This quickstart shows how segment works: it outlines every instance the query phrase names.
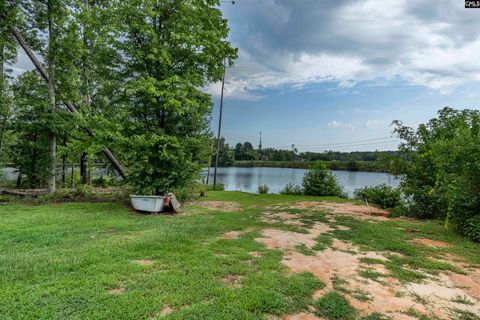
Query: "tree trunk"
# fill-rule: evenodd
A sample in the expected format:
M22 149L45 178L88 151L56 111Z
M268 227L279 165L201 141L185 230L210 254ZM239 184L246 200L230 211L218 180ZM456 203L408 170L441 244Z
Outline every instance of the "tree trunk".
M7 121L8 115L8 106L6 103L5 95L6 93L6 85L4 73L5 53L5 48L4 43L2 40L0 43L0 112L0 116L2 117L0 125L0 156L2 153L3 147Z
M49 0L47 4L48 18L48 34L49 38L48 45L48 55L47 59L48 71L48 88L50 100L50 107L52 115L55 113L56 107L55 84L55 51L54 53L55 34L53 18L52 14L53 14L52 0ZM53 130L48 133L49 145L49 154L50 158L47 187L48 193L53 194L56 190L56 136Z
M36 187L40 179L38 179L37 166L37 132L35 129L34 135L32 140L34 141L33 148L31 162L29 176L28 174L30 188L32 189Z
M81 184L85 184L84 185L88 183L87 164L87 154L85 153L83 153L80 158L80 170Z
M72 162L71 165L71 170L70 185L72 189L74 186L74 162Z
M66 156L65 152L62 156L62 187L65 188L66 186ZM64 148L65 149L67 142L67 136L68 135L64 134L63 144Z

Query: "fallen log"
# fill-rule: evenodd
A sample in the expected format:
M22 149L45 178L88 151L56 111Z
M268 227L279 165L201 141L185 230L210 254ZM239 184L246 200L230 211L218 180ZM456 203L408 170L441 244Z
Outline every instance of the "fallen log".
M48 193L46 189L9 189L3 188L5 189L0 189L0 194L3 195L24 196L22 197L28 196L32 196L47 195Z

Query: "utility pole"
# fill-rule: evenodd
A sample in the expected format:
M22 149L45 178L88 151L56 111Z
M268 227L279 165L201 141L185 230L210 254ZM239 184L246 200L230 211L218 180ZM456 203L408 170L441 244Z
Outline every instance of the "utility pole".
M262 149L262 132L260 132L259 135L260 135L259 146L259 150L261 153Z
M223 65L223 75L222 79L221 96L220 106L219 119L218 131L217 138L216 155L214 173L214 184L213 182L214 187L216 186L219 157L220 146L221 126L222 120L223 106L224 90L225 82L226 66L226 62L224 58ZM236 2L231 0L220 0L220 3L230 3L234 6ZM207 177L207 185L208 183L208 175ZM210 169L209 167L209 171L210 173Z
M215 188L216 185L217 179L217 174L219 158L220 145L221 127L222 121L223 107L224 89L225 81L226 67L226 63L224 60L223 67L223 75L222 79L221 96L220 106L219 119L217 138L216 155L215 165L214 172L214 180L213 184Z

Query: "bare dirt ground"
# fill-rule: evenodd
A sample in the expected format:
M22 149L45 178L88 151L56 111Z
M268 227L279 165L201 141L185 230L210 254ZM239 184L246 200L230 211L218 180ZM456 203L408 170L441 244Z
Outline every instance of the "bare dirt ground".
M201 206L207 209L216 210L226 212L232 212L241 211L243 210L240 204L236 203L237 202L217 201L204 201L200 202L196 202L196 204Z
M292 209L328 210L332 215L346 215L354 217L358 219L364 220L368 219L381 220L386 220L390 213L382 209L377 208L372 206L361 205L349 203L324 202L312 201L306 201L304 202L298 202L293 204L283 205L284 204L270 206L267 208L272 209L283 209L287 208Z
M310 272L325 283L326 287L314 294L315 300L333 290L340 290L345 293L347 299L362 316L377 313L397 319L418 319L418 316L424 316L430 319L455 319L451 310L461 310L480 316L480 269L469 268L457 261L457 265L468 271L465 275L448 271L440 272L436 275L428 275L425 281L418 283L402 283L391 275L383 264L365 264L361 258L369 258L385 261L391 255L397 255L399 253L363 251L355 245L335 238L327 249L308 255L294 250L301 245L311 249L315 246L317 237L322 234L327 234L338 228L349 229L344 226L334 226L330 224L317 222L308 228L307 234L280 229L270 228L262 230L262 236L254 239L270 249L281 250L285 253L282 262L291 273ZM344 203L300 202L287 207L291 209L327 209L331 213L327 216L328 222L334 223L336 215L346 215L363 220L385 220L387 215L377 208L372 216L367 207ZM300 215L285 212L277 213L266 212L263 217L265 221L289 224L300 219ZM416 245L445 248L449 243L425 238L411 240ZM283 319L300 320L322 319L310 313L301 313L288 316ZM269 206L270 210L283 210L285 206ZM374 271L375 278L365 276Z

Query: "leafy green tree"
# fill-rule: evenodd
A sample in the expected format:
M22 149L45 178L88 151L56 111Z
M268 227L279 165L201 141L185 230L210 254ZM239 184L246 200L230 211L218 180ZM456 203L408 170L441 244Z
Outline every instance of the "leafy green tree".
M11 75L10 65L14 63L16 59L16 45L10 30L11 26L16 24L18 19L17 8L18 2L10 0L3 0L0 4L0 86L0 162L4 161L8 161L5 150L5 142L7 135L8 122L11 115L11 92L9 82Z
M48 169L50 165L49 144L49 131L57 132L66 130L66 128L72 128L72 116L64 111L60 111L52 115L50 111L49 94L47 85L41 81L37 73L32 71L25 73L18 78L13 85L14 100L14 119L11 125L11 129L15 136L16 141L12 148L14 165L19 169L21 175L26 178L23 185L32 188L36 188L43 187L47 181L48 175Z
M397 120L395 132L406 142L401 145L402 155L400 160L405 170L401 186L403 191L411 201L411 213L417 217L426 218L439 217L445 219L446 226L450 225L465 233L472 230L475 221L479 221L480 203L480 146L478 142L480 137L480 112L476 110L455 110L451 108L445 108L439 111L437 118L431 119L427 124L421 124L416 130L401 124Z
M124 143L129 162L129 180L138 192L146 194L161 194L188 185L197 178L202 166L206 163L209 155L211 142L208 130L208 118L212 104L211 97L198 89L210 82L221 80L224 61L230 65L236 56L236 50L232 48L227 40L228 32L227 22L218 8L219 2L210 0L133 0L131 1L115 1L113 9L117 35L114 45L122 54L123 59L119 73L125 81L124 87L123 103L126 107L126 115L123 123Z

